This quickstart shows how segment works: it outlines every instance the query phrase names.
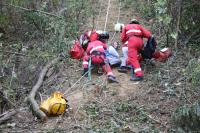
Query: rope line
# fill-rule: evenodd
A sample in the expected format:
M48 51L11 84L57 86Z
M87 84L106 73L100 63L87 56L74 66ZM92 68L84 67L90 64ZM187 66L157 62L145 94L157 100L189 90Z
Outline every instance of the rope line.
M82 78L86 76L85 75L89 73L89 71L88 71L78 79L73 85L64 92L64 95L70 91L79 81L81 81Z
M100 3L99 13L97 19L98 20L99 20L102 7L103 0L101 0ZM99 21L97 21L96 28L97 30L99 26Z
M109 0L107 10L105 23L104 28L104 32L106 29L107 23L109 10L110 6L110 0Z
M78 82L80 82L83 77L86 77L84 76L90 72L88 71L83 75L69 88L64 92L64 95L70 91ZM105 23L104 28L104 32L106 29L107 23L109 11L110 5L110 0L109 0L107 10ZM120 0L118 14L117 22L118 22L120 17L121 11L121 0ZM116 32L115 32L111 40L111 42L114 38L116 34ZM103 0L101 0L100 7L101 7L102 7ZM100 9L98 17L98 20L101 12L101 8ZM97 22L96 29L98 25L99 24L97 20Z
M121 13L121 0L119 0L119 7L118 14L117 22L118 24L119 20ZM114 32L113 37L112 35L111 42L112 42L116 34L116 32Z

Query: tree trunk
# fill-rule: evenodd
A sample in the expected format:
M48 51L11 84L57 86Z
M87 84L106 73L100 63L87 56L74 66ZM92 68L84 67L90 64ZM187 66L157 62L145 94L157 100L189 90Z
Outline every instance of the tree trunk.
M178 15L176 29L176 33L177 37L176 35L175 46L175 47L177 51L178 43L179 36L180 24L181 14L182 4L182 0L179 0L178 3Z

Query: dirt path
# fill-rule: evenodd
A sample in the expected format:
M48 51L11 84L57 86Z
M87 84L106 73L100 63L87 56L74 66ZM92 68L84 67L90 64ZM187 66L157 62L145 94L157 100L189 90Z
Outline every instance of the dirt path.
M130 78L129 73L127 74L118 73L117 69L115 68L114 67L113 72L116 75L118 82L119 80L119 84L114 83L112 84L107 84L109 91L112 91L117 94L116 95L116 96L112 98L116 99L121 98L126 98L128 95L129 94L135 91L137 91L138 87L137 86L138 82L130 82ZM70 106L75 109L76 108L78 108L78 106L82 105L92 99L95 99L95 91L98 91L96 86L99 86L95 83L94 82L95 85L90 86L89 89L80 89L80 88L75 92L66 98L70 101L69 102ZM118 19L123 20L127 20L127 16L125 15L120 14L120 17L119 14L120 3L116 0L110 0L110 4L107 21L106 28L106 32L107 30L110 34L110 38L112 38L114 34L114 25L117 23ZM101 10L99 14L95 20L95 22L97 29L104 30L105 26L106 16L109 2L105 3L104 1L99 8ZM119 41L119 33L117 33L114 37L113 41ZM95 81L98 77L99 76L92 75L92 81ZM100 80L104 81L106 80L101 80L106 77L104 76L102 76ZM83 91L87 91L87 95L86 92Z
M160 77L154 77L156 73L160 72L159 67L156 68L146 64L142 66L145 74L145 79L141 82L130 82L130 73L126 74L118 73L117 68L113 68L113 72L120 84L115 83L111 84L106 82L106 75L99 76L94 72L92 75L92 80L90 81L86 78L84 78L73 87L74 83L81 77L82 70L80 61L70 59L67 65L63 65L60 71L58 81L61 88L53 88L53 90L46 90L45 96L49 96L50 93L56 89L63 92L71 88L69 92L65 95L71 108L64 116L54 117L49 117L45 123L40 123L31 113L28 109L17 116L11 123L15 125L10 128L17 129L22 129L22 132L67 132L67 131L88 132L88 130L93 129L93 125L98 125L99 128L103 127L109 128L106 124L115 125L123 129L124 124L130 124L141 129L153 129L157 127L164 130L171 127L170 122L171 113L174 112L176 105L178 102L176 96L172 95L166 95L164 87L160 85L155 85L159 82L156 79ZM118 20L119 5L118 0L110 0L110 5L106 29L110 34L111 39L114 33L114 24L118 21L122 23L128 23L133 16L144 23L149 23L141 19L132 9L122 10ZM108 3L103 0L99 0L101 4L97 5L100 12L100 15L95 18L95 23L98 30L104 30ZM119 41L119 32L114 37L113 41ZM89 114L90 113L96 113L97 112L96 116ZM116 114L117 104L118 106L118 114ZM162 71L166 73L166 70ZM12 129L8 129L9 132ZM85 30L89 27L86 27Z

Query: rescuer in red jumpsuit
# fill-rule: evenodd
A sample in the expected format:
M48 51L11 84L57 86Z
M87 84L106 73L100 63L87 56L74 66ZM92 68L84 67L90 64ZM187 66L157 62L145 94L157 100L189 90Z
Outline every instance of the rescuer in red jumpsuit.
M128 42L128 62L132 67L133 65L134 71L134 75L129 79L132 81L139 81L143 79L143 75L142 70L140 65L138 55L139 57L140 51L143 47L143 38L145 38L149 39L151 36L151 32L146 29L142 27L136 19L131 20L131 23L127 24L122 30L122 31L120 35L121 40L124 44L127 40Z
M84 70L83 75L87 76L88 66L89 60L91 57L91 63L95 65L98 65L103 68L104 72L106 72L108 77L108 80L111 82L117 82L117 81L108 63L107 61L106 63L106 59L105 50L107 49L107 45L101 41L97 40L98 38L98 34L94 31L87 31L89 32L84 33L88 35L89 41L88 43L82 43L82 47L83 47L86 53L83 58L83 66Z

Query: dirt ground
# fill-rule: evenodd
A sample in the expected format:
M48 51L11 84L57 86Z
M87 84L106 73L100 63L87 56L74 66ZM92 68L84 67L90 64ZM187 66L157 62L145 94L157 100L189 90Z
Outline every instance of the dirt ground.
M100 76L94 72L92 75L92 80L90 81L86 78L84 78L73 87L74 83L81 77L81 66L79 62L70 60L72 65L69 66L68 62L64 63L60 69L58 80L61 87L59 91L66 92L66 90L71 89L65 95L69 102L70 108L63 116L55 117L50 117L46 122L42 123L34 117L32 115L28 109L28 107L23 109L10 123L1 127L3 132L75 132L87 132L91 133L102 132L153 132L159 131L166 132L172 131L173 125L171 122L171 116L175 109L178 105L179 99L178 95L172 94L168 94L167 88L172 81L161 83L159 79L163 76L174 76L167 73L173 68L165 69L161 67L169 65L173 62L173 59L169 59L166 63L161 63L153 61L147 61L142 63L142 67L144 71L144 80L140 82L130 82L130 73L125 74L117 72L117 66L112 69L119 83L107 83L105 74ZM106 29L110 34L111 38L114 38L113 41L119 41L119 32L114 36L114 25L117 21L123 23L128 23L128 21L134 17L140 20L142 24L149 23L149 25L145 25L145 27L150 27L151 23L141 19L139 15L132 10L126 10L121 7L119 19L118 21L119 5L118 0L111 0L110 3L111 7L109 8L108 21ZM106 12L108 3L101 0L99 8L101 12L96 16L95 22L97 29L103 30L105 26ZM173 82L180 86L178 83L178 76ZM114 124L114 129L112 124L109 126L108 121ZM114 130L106 130L106 128L111 128ZM159 75L156 78L155 75Z

